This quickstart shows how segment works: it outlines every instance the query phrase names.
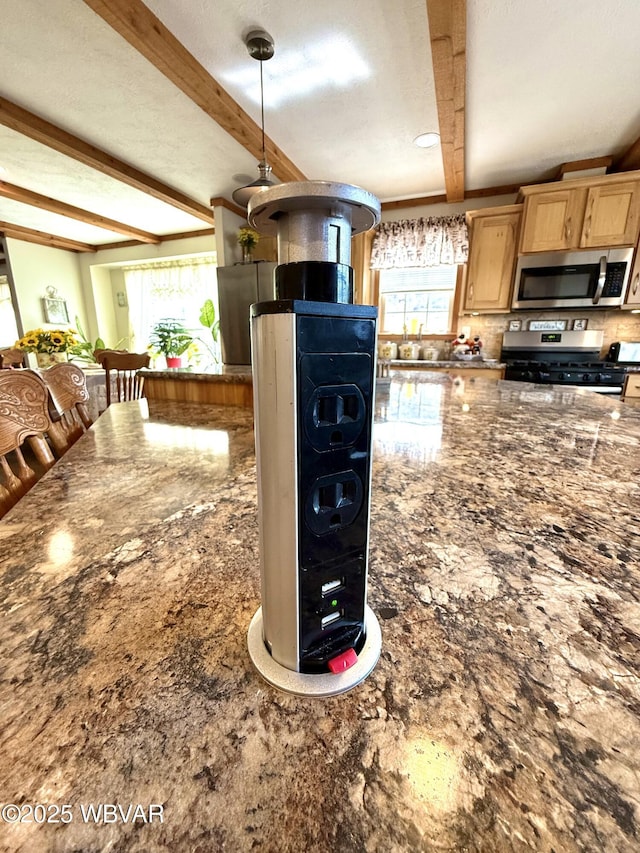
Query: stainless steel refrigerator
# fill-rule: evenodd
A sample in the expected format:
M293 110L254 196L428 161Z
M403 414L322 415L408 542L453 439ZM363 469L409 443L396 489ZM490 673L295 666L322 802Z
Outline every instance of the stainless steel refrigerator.
M222 360L225 365L251 365L250 332L250 304L275 299L274 275L276 263L259 261L248 264L238 264L218 268L217 272Z

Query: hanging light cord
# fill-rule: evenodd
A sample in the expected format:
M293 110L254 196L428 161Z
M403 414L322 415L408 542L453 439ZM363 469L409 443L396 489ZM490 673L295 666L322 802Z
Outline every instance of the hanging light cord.
M266 163L265 144L264 119L264 107L263 84L263 60L260 60L260 80L261 102L261 121L262 143L262 158L264 163Z

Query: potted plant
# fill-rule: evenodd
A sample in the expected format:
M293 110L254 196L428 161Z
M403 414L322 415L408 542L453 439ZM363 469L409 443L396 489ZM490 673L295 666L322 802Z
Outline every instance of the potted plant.
M209 330L212 341L212 346L207 341L203 341L215 363L219 361L218 355L219 351L219 341L220 323L216 316L216 312L214 304L211 299L207 299L201 309L199 319L202 326Z
M26 332L16 343L16 348L22 351L36 354L38 367L45 368L54 363L67 361L68 354L78 343L73 329L45 329L39 328Z
M239 229L237 238L243 252L243 263L251 263L253 259L252 254L253 250L259 241L260 235L253 229L249 227L244 227Z
M180 367L182 362L181 356L189 347L193 341L193 337L180 321L172 319L161 319L153 328L150 338L150 343L153 348L164 355L169 368Z
M95 351L107 349L118 350L125 340L124 338L117 342L115 346L108 347L105 342L101 337L97 337L94 343L86 335L82 327L78 315L75 318L75 324L77 331L76 335L77 343L69 349L72 361L78 361L87 366L94 365L98 365L98 361L95 355Z

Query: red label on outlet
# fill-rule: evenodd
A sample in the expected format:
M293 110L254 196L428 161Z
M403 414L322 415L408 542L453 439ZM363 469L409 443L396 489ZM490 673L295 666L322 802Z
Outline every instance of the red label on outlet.
M338 674L345 671L353 666L358 660L355 650L351 648L332 659L327 663L331 673Z

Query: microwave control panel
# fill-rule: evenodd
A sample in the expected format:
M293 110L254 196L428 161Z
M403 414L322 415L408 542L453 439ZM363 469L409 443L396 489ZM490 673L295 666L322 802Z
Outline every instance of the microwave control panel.
M605 282L603 293L603 297L617 297L621 296L626 268L626 263L622 262L607 263Z

